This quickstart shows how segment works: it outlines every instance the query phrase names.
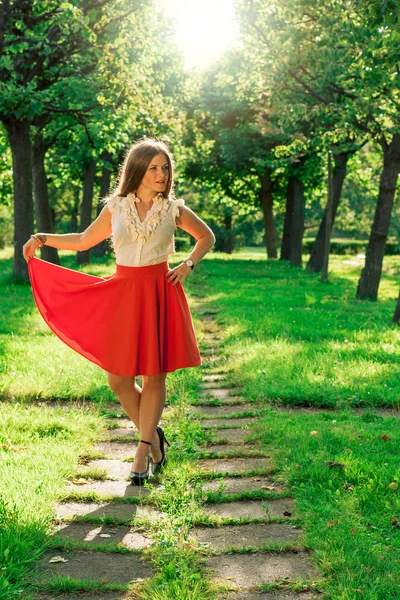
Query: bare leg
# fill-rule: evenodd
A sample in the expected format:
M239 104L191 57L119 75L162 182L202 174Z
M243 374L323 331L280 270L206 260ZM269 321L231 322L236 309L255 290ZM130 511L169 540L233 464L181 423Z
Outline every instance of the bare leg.
M161 417L165 403L166 393L166 373L152 376L143 376L143 386L140 399L139 408L139 423L140 439L153 442L154 436L158 437L156 429ZM139 444L136 454L132 470L136 472L145 472L147 464L147 457L149 450L149 446L145 444ZM161 451L158 458L154 459L158 463L161 459Z
M122 406L138 430L141 431L140 428L139 409L142 390L136 382L135 377L129 377L119 376L109 373L108 374L108 380L111 388L117 396ZM159 462L162 458L160 449L159 436L155 430L150 440L145 437L140 436L147 441L152 441L151 454L154 462ZM139 444L140 447L145 446L149 448L147 445ZM146 470L144 466L143 471Z

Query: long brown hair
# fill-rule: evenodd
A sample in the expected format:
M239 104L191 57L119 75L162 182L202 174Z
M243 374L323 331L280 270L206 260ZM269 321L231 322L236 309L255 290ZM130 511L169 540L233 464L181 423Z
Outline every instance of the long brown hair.
M136 192L143 178L152 159L158 154L163 153L166 157L169 168L169 176L166 188L163 193L164 197L168 197L173 189L174 167L174 161L173 157L165 143L151 138L145 138L135 143L129 150L126 155L118 176L116 186L112 196L125 196L131 192Z

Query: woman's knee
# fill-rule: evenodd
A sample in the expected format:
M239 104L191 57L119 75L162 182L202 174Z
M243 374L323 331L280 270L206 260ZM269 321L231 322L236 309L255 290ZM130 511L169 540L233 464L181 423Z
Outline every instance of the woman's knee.
M120 395L129 392L133 390L135 386L135 377L119 376L108 372L108 379L109 385L111 389L115 394Z
M167 373L161 373L161 374L149 376L143 375L142 377L143 385L162 386L165 384L166 378Z

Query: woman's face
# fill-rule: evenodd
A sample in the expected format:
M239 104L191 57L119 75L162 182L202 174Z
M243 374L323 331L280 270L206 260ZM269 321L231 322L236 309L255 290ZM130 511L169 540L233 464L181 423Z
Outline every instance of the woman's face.
M142 180L141 185L157 193L166 191L165 190L170 176L169 165L166 155L163 153L158 154L152 159Z

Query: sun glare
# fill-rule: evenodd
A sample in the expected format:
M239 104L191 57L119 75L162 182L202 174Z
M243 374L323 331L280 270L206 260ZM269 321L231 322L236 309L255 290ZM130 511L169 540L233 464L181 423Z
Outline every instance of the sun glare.
M239 28L235 18L233 0L159 0L161 6L167 15L171 16L175 21L176 33L176 42L181 47L184 57L186 70L195 67L206 67L222 53L238 40Z

